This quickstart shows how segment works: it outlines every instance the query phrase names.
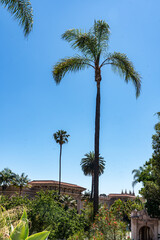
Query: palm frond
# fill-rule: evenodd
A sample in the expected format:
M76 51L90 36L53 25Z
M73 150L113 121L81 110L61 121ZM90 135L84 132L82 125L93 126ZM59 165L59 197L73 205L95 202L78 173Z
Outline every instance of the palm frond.
M0 0L0 3L5 6L8 10L19 22L20 26L24 27L23 28L24 34L26 37L31 31L33 27L33 12L32 7L30 1L31 0Z
M94 165L95 155L93 151L91 152L90 152L86 154L85 153L85 157L81 159L81 163L80 164L82 168L82 170L84 173L84 175L93 175L94 173ZM103 174L104 173L105 165L105 161L103 157L101 156L99 156L99 175Z
M59 84L62 78L64 77L67 72L75 72L87 68L85 67L91 66L88 59L87 59L83 57L77 56L75 57L65 58L60 60L53 68L52 75L53 73L53 77L57 84Z
M138 72L136 72L132 63L125 54L120 53L118 52L114 52L114 53L109 55L109 56L104 62L101 66L105 65L106 64L111 64L113 68L114 71L118 71L118 73L124 77L126 82L130 81L130 79L133 83L135 87L136 91L136 96L137 98L140 94L141 86L141 78Z
M139 167L139 169L136 169L132 170L132 174L134 174L133 178L132 187L134 188L136 184L140 182L140 178L141 174L144 169L143 167Z
M53 134L54 139L56 142L57 143L61 145L66 144L64 143L68 143L68 139L70 136L71 135L67 134L67 131L62 130L58 130L57 132Z
M69 42L69 43L72 42L74 43L76 40L77 42L77 40L81 35L82 34L80 30L78 29L71 29L67 30L63 35L62 33L62 39L63 39Z
M70 29L72 30L68 30L62 35L62 39L63 39L69 42L74 49L78 49L84 54L90 57L95 60L97 55L97 41L94 35L93 36L90 32L86 33L82 33L80 30L76 29Z
M106 50L108 46L109 34L110 36L109 26L106 22L102 20L97 20L99 21L95 21L94 24L93 28L91 28L91 30L92 34L96 37L97 43L98 54L99 54L100 56L101 52L106 51Z

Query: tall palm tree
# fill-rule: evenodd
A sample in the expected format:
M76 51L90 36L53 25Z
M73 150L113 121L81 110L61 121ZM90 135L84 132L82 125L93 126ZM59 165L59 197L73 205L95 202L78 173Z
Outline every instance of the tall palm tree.
M58 63L54 65L53 70L53 77L58 85L67 72L75 72L84 69L88 67L93 67L95 74L95 79L97 87L96 105L95 126L95 143L94 150L95 154L94 177L94 217L98 210L98 206L99 178L99 163L98 165L99 157L99 144L100 122L100 84L102 79L101 72L102 67L109 65L111 65L113 69L119 72L121 77L123 76L127 84L131 79L136 89L136 97L138 97L140 93L141 84L140 75L136 72L132 63L125 54L117 52L111 53L107 53L109 36L109 26L105 21L99 20L95 21L93 27L89 31L84 33L80 30L76 29L67 30L62 36L63 39L69 42L74 49L78 49L83 55L77 55L74 57L65 58L61 59ZM101 60L102 56L106 56L102 62Z
M21 175L16 174L13 179L12 182L13 185L19 188L19 195L21 196L23 188L26 187L30 186L28 184L30 180L28 177L29 176L24 174L26 173L22 173Z
M92 176L91 191L91 197L89 198L93 199L94 187L94 164L95 156L94 151L90 152L86 154L85 155L84 159L83 157L80 164L82 168L82 170L84 173L84 175L89 176L87 175ZM105 165L105 161L103 157L101 156L99 156L99 176L104 173Z
M31 31L33 27L33 13L32 7L30 1L31 0L0 0L0 4L4 5L4 6L15 18L16 19L18 20L20 26L21 25L23 27L24 35L27 36Z
M11 172L13 171L8 168L4 168L0 173L0 185L2 188L2 190L3 194L8 186L9 187L11 185L12 185L13 178L15 177L15 173Z
M53 134L53 136L57 144L58 143L60 145L60 149L59 164L59 194L60 196L61 181L61 161L62 149L62 145L66 143L68 143L68 137L71 135L67 134L67 132L63 130L58 130L57 132Z

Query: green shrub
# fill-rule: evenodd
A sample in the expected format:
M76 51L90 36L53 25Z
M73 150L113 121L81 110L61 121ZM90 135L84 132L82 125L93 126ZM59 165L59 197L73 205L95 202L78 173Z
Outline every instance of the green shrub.
M67 209L65 204L63 204L61 199L59 200L57 199L57 195L52 191L45 192L41 191L37 195L30 203L28 210L28 215L31 222L31 233L35 233L34 232L46 230L46 229L50 231L49 239L66 239L73 235L75 233L79 231L83 231L86 228L87 224L86 220L83 214L79 215L75 209Z
M127 225L124 222L117 220L116 219L112 212L103 206L99 211L91 228L91 239L96 239L103 240L107 239L108 240L121 240L126 239L126 229Z

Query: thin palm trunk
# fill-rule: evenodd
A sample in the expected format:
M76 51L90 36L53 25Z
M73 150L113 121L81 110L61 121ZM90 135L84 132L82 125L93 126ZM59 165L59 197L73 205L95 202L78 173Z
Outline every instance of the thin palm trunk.
M100 127L100 83L101 79L100 68L96 68L95 77L95 79L97 83L97 89L96 104L96 108L95 125L95 153L94 170L94 218L98 211L99 199L99 145Z
M22 195L22 191L23 187L21 186L20 185L20 190L19 195L21 196Z
M62 148L62 144L60 144L60 151L59 164L59 194L60 196L61 186L61 162Z
M94 172L92 175L92 180L91 191L91 195L90 199L93 200L94 194Z

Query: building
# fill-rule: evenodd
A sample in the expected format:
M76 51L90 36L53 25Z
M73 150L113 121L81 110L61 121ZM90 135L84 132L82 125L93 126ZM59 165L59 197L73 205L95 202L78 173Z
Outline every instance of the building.
M48 180L34 180L28 183L30 187L22 189L22 196L24 196L26 195L30 197L31 198L35 196L37 192L38 192L41 190L47 191L48 190L53 190L58 191L59 183L58 181ZM80 212L81 206L81 196L83 191L86 190L86 189L77 185L63 182L61 182L61 193L64 194L71 196L77 201L77 211ZM6 188L5 192L3 192L3 194L11 196L18 192L19 191L18 188L17 188L13 186L10 186ZM2 192L2 187L0 187L0 195Z
M112 193L108 195L102 194L100 195L99 199L100 203L105 204L107 204L109 208L114 202L115 201L119 199L123 201L132 200L134 200L136 197L134 191L133 194L130 190L128 194L126 190L123 194L123 190L121 193L121 194Z
M145 210L140 211L134 210L131 214L131 239L134 240L156 240L160 239L160 220L156 218L151 218Z

